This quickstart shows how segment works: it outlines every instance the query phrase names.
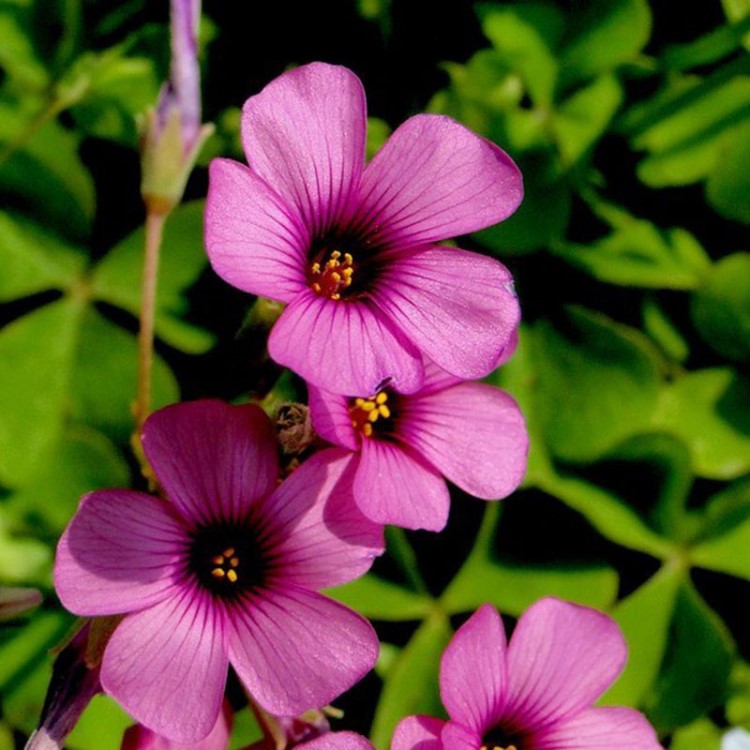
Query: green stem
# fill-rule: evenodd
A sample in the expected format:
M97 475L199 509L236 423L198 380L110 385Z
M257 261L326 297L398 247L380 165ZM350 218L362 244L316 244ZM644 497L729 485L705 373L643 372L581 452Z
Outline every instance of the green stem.
M147 205L145 232L145 245L139 334L138 341L138 377L136 403L134 408L135 426L132 443L138 457L142 458L140 447L140 429L150 412L151 400L151 383L158 270L164 223L169 212L156 209L152 206Z
M429 593L426 584L420 573L416 555L402 528L390 526L386 528L386 536L388 549L406 577L410 585L419 593Z

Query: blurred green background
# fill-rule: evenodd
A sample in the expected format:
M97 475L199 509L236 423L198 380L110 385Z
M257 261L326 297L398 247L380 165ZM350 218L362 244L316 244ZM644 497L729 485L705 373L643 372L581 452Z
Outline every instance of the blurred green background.
M156 405L203 396L305 400L301 383L281 373L264 355L266 330L251 311L252 299L224 285L207 270L201 228L207 161L219 154L241 159L238 111L245 99L291 65L318 59L348 65L362 78L369 96L371 154L400 122L421 110L449 114L506 149L523 170L527 197L514 218L459 243L503 259L515 277L525 316L518 354L489 380L508 389L523 405L533 442L524 488L498 505L455 494L449 527L441 535L389 533L389 551L368 577L333 593L373 620L384 644L377 671L338 703L347 713L342 725L369 734L382 750L401 715L417 712L440 714L436 685L438 655L465 613L490 600L511 620L540 596L555 595L601 608L615 615L630 643L630 665L605 700L644 709L667 746L680 750L715 750L726 727L750 725L750 235L750 0L702 0L687 7L647 0L570 0L490 3L380 0L258 4L206 1L201 34L205 117L217 126L188 185L186 201L170 218L164 243L157 318ZM0 750L21 747L39 715L50 670L49 650L73 624L54 599L50 575L54 546L82 493L98 487L141 485L127 442L132 426L142 242L137 117L154 102L169 70L168 3L138 0L0 0L0 585L33 585L45 592L45 604L29 616L0 625ZM99 697L68 742L78 750L118 748L127 717L109 700ZM238 748L258 734L247 710L242 710L232 746Z

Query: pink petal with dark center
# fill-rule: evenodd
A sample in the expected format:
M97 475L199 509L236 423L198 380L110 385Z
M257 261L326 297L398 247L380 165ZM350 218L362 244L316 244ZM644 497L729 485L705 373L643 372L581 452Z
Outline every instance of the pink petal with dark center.
M362 183L358 221L369 230L370 237L380 245L404 247L443 240L476 231L501 221L513 213L521 202L523 194L521 174L509 156L499 148L448 117L425 114L410 118L397 129L367 167Z
M339 585L360 577L370 568L375 557L383 553L384 548L383 527L367 519L355 504L352 489L353 457L350 452L334 448L316 454L306 461L289 476L259 509L264 529L264 544L272 550L274 574L286 584L290 583L313 589Z
M616 623L609 617L595 610L546 597L529 608L519 620L508 650L508 672L510 676L508 703L505 714L517 725L526 729L532 729L568 718L592 705L614 681L624 666L627 656L626 644Z
M337 301L319 296L311 291L300 296L286 308L272 330L268 345L270 354L275 361L288 367L313 384L328 391L344 395L376 392L383 382L392 382L393 386L404 392L413 392L420 387L423 375L421 358L416 348L394 328L393 324L367 301Z
M592 708L570 717L546 729L540 730L529 738L529 750L662 750L653 728L639 712L629 708L607 707L605 708Z
M528 438L522 413L511 396L498 388L483 383L465 383L423 396L414 396L403 400L400 425L400 435L413 449L421 454L447 478L470 494L483 499L498 499L506 496L517 488L524 476L528 449Z
M266 590L259 596L242 600L229 613L229 658L238 675L258 703L270 713L287 716L297 715L311 708L326 705L364 676L374 665L378 652L378 638L369 623L353 611L319 594L291 587L283 589Z
M433 246L400 256L392 255L373 293L373 298L378 306L405 334L421 352L451 374L467 379L482 378L496 367L510 343L520 320L520 311L509 271L496 260L468 251L445 247Z
M188 540L188 535L173 511L164 501L141 493L124 490L100 490L84 497L76 514L60 539L55 562L55 588L66 609L81 615L104 615L125 613L151 606L171 596Z
M244 106L242 120L242 138L249 165L299 211L308 227L318 233L330 227L347 212L347 208L359 185L364 162L366 127L366 105L364 92L358 78L347 68L314 62L285 73L266 86L261 93L248 99Z
M197 523L235 522L244 518L252 505L270 494L275 487L278 476L278 463L274 431L269 419L259 407L253 405L233 406L217 401L206 400L179 404L165 408L151 415L143 426L142 437L144 451L168 497L186 517Z
M337 732L333 733L329 733L304 743L300 747L305 747L305 750L373 750L372 744L362 736L351 732Z
M397 525L405 528L438 531L444 528L448 518L450 502L448 489L441 475L418 455L401 446L372 437L363 439L360 458L354 480L354 497L362 512L369 518L379 523Z
M444 750L480 750L482 743L482 737L474 731L457 722L450 721L445 724L441 733L442 746Z
M408 716L397 725L392 739L391 750L443 750L443 745L440 739L441 731L445 722L436 718L425 716Z
M205 241L209 259L216 273L230 284L240 289L288 303L306 284L305 272L310 235L295 210L291 208L260 178L244 165L225 159L214 159L211 164L205 219Z
M105 691L114 697L137 721L168 739L185 744L197 742L209 734L216 723L221 707L227 674L227 654L224 639L223 614L208 595L186 585L176 591L173 597L147 609L127 615L115 630L105 650L101 672L101 681Z
M352 425L352 420L349 410L347 397L327 392L308 383L308 400L313 426L316 432L327 441L356 452L359 448L360 440Z
M447 647L441 660L440 683L442 700L452 720L468 727L481 736L501 716L509 677L506 668L506 638L502 620L493 607L484 604L458 630Z

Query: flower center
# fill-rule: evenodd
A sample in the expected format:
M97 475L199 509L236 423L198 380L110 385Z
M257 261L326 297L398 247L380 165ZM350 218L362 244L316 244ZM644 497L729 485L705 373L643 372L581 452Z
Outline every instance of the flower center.
M335 300L340 300L347 289L351 286L354 272L354 263L353 256L349 253L341 253L338 249L328 253L322 252L318 254L309 267L308 278L311 288L319 295Z
M506 733L499 727L495 727L486 734L483 738L480 750L523 750L517 736Z
M382 433L389 425L393 415L391 408L388 403L389 395L386 391L382 391L369 399L357 398L350 400L349 411L352 427L366 437L371 437L376 430Z
M234 597L262 584L264 578L265 562L254 532L250 527L213 526L200 528L194 533L190 553L190 569L204 587L215 595L222 597Z

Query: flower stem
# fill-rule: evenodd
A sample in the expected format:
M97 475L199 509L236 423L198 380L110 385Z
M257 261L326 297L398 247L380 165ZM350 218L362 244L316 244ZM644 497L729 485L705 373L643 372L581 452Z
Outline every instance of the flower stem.
M164 223L169 212L159 207L147 204L145 231L145 245L140 318L140 327L138 341L138 371L137 394L134 409L135 427L131 442L138 458L144 464L140 447L140 429L150 412L151 400L151 382L153 355L154 327L159 259Z

